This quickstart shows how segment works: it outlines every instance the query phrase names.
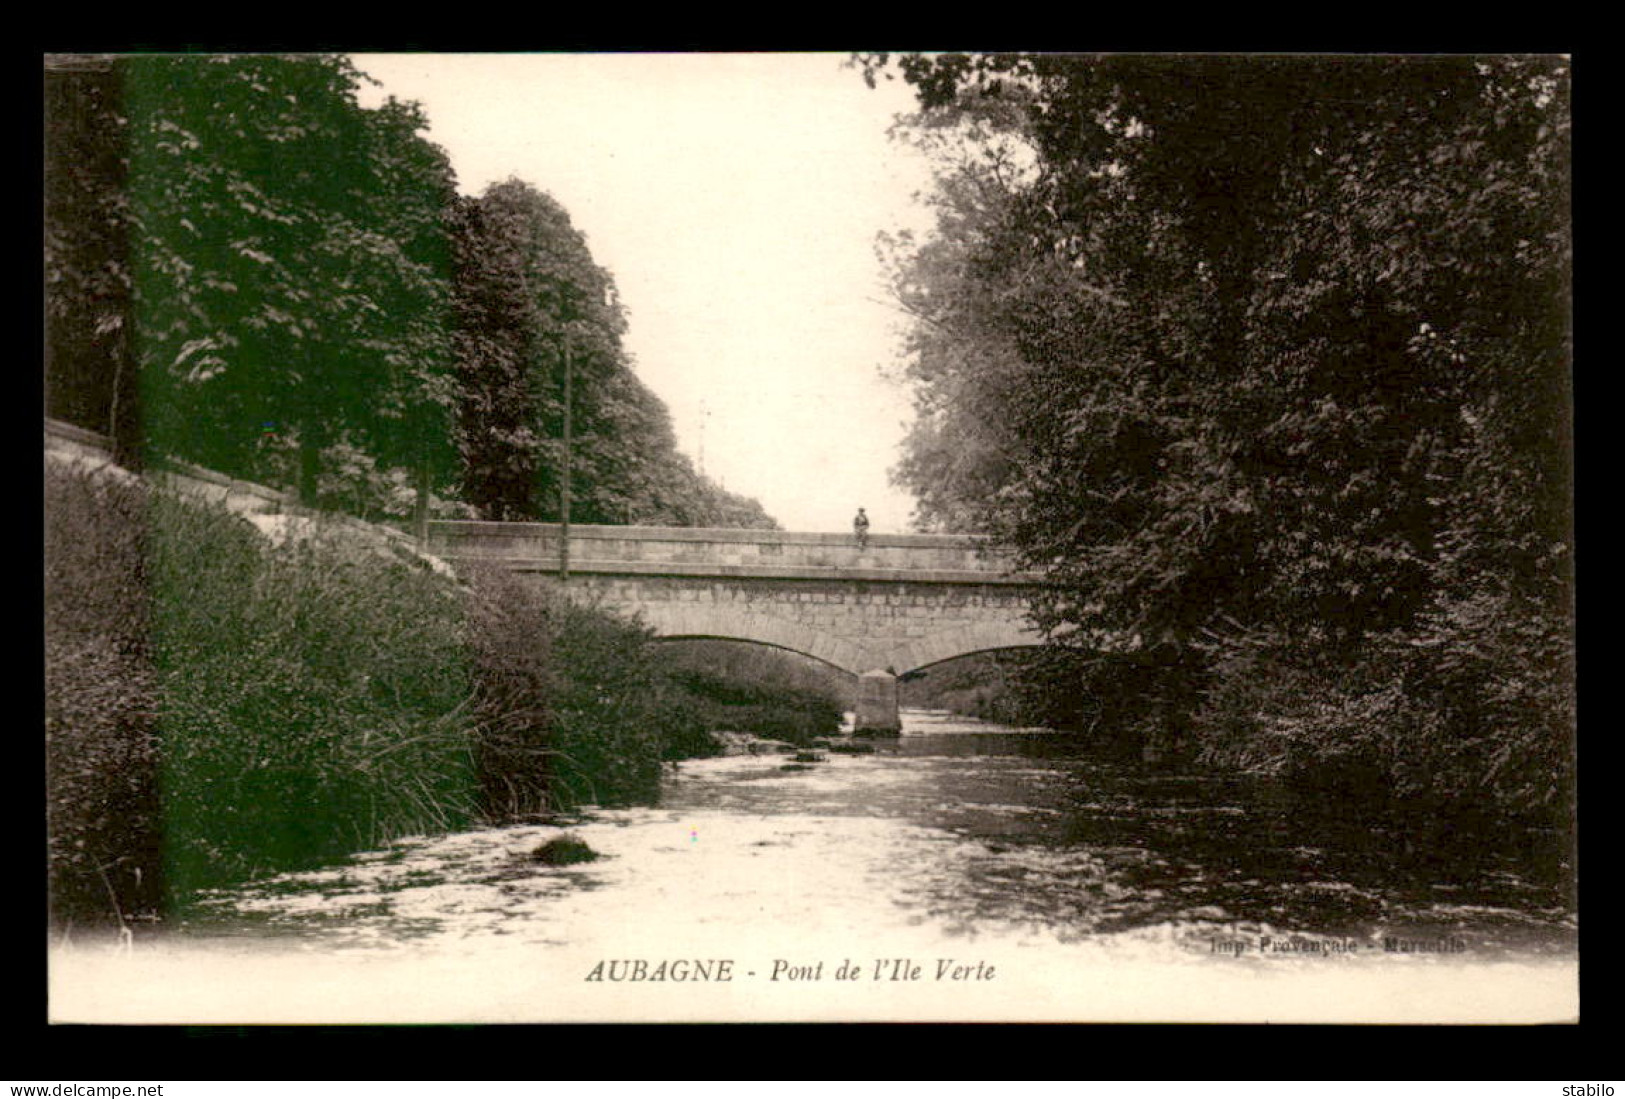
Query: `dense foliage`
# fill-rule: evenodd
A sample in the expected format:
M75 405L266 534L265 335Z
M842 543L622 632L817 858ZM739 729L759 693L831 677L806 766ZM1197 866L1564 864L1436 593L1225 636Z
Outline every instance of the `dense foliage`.
M621 340L627 324L610 273L594 263L584 238L557 202L523 181L512 180L489 187L480 197L460 200L454 216L456 348L462 402L459 432L465 498L487 519L556 521L561 515L567 393L570 422L570 495L572 520L588 523L775 527L757 503L731 495L698 475L678 449L667 409L637 378Z
M51 462L46 468L44 693L47 778L47 847L53 915L62 920L93 912L102 919L150 916L161 906L162 810L158 778L157 687L150 637L150 607L146 589L146 495L136 477L92 476Z
M650 802L658 789L659 767L669 742L692 742L700 732L665 704L670 691L649 633L631 623L582 607L557 594L530 586L514 574L494 570L473 576L468 596L470 661L475 690L470 715L477 731L475 757L480 780L483 813L490 819L505 820L586 804L623 805Z
M697 687L694 670L635 624L581 607L499 571L452 582L391 542L347 527L266 517L261 531L225 509L149 487L135 476L53 460L47 462L46 719L53 913L59 923L153 918L184 909L200 889L319 863L399 836L518 819L579 805L646 803L656 790L661 761L714 752L709 729L739 727L724 716L741 712L717 685L743 689L719 666ZM804 691L757 687L748 715L800 728L815 704Z
M460 721L469 682L458 640L463 619L456 591L444 579L381 549L317 527L294 531L278 546L231 513L159 492L150 499L149 564L165 837L165 875L171 898L188 898L195 890L336 856L398 836L453 827L473 819L476 807L467 728Z
M140 481L52 461L47 464L47 758L51 772L53 904L59 919L106 919L112 895L123 918L163 914L204 887L342 854L368 843L471 819L476 806L469 764L469 727L461 721L468 682L460 647L463 617L457 592L446 580L375 548L314 529L279 546L229 511L149 488Z
M145 454L179 457L231 475L297 487L305 502L399 520L436 505L444 514L551 519L561 511L565 359L572 365L572 517L581 522L773 526L761 507L706 480L677 449L668 412L636 376L620 342L626 325L608 272L597 266L563 208L529 184L509 180L476 199L459 197L446 155L422 135L426 119L416 104L359 105L363 74L339 55L193 55L48 58L46 77L47 406L50 415L112 436L121 461L135 468Z
M912 131L944 167L934 235L893 241L899 301L919 319L910 349L921 414L898 475L921 498L923 522L973 526L997 535L1054 582L1038 613L1057 641L1056 681L1070 698L1092 697L1105 723L1209 759L1335 784L1351 774L1420 805L1563 814L1572 785L1573 696L1568 70L1549 57L865 56L868 79L903 73L925 108Z
M453 177L443 154L417 134L424 121L415 108L392 101L372 111L356 104L360 75L338 56L145 56L120 59L127 116L134 346L144 385L145 430L149 446L160 453L179 453L221 471L264 473L284 446L298 448L297 482L306 501L316 501L322 452L332 443L350 440L388 466L429 463L428 442L447 435L450 389L444 318L447 290L442 213L452 195Z
M304 502L374 518L422 517L432 504L455 516L554 518L559 514L565 350L571 361L573 517L582 522L774 526L757 503L720 490L678 453L666 408L639 382L619 344L624 325L610 282L558 204L517 180L465 200L415 104L359 105L360 72L337 55L47 57L45 240L47 414L110 436L119 466L90 473L53 460L47 465L46 713L53 915L60 921L150 918L185 906L200 888L326 859L392 836L578 805L647 799L662 759L709 750L703 705L664 672L643 629L492 576L458 586L379 542L289 517L277 542L226 511L156 490L123 470L181 458L232 476L297 487Z

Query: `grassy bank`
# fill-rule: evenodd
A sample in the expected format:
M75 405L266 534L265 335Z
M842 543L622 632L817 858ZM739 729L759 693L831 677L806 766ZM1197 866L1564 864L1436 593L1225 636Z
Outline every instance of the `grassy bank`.
M620 805L649 801L657 792L661 760L712 752L708 728L737 728L742 711L754 713L757 730L791 739L792 729L822 730L839 710L813 721L809 700L740 684L673 664L670 653L634 624L575 606L504 573L474 574L457 583L389 543L286 517L265 531L222 509L152 489L138 478L50 461L46 471L46 708L52 918L59 924L151 920L182 911L198 890L320 862L406 834L509 821L581 804Z

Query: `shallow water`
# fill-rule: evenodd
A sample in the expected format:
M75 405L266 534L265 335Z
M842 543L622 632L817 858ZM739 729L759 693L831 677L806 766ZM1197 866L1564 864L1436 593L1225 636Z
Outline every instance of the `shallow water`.
M1042 935L1063 942L1158 929L1198 950L1239 931L1381 943L1389 937L1474 952L1563 953L1574 950L1577 931L1559 882L1532 880L1504 856L1456 851L1449 866L1375 835L1321 820L1305 827L1302 805L1285 804L1249 784L1193 775L1148 775L1090 758L1066 737L1040 730L1018 731L945 714L914 711L897 741L876 740L874 755L826 754L821 762L788 770L781 756L739 756L682 763L665 781L658 808L587 811L571 829L604 857L565 868L539 865L525 855L561 830L537 826L493 829L399 843L321 871L288 875L213 896L191 928L208 935L291 938L329 947L390 949L502 935L539 943L572 943L584 924L681 898L681 909L662 918L724 926L779 894L787 918L855 928L928 924L954 937ZM693 875L706 887L676 883Z
M1091 758L1067 737L914 710L900 739L875 741L873 754L830 753L804 767L774 754L682 762L667 775L658 807L586 811L567 828L600 855L598 860L555 868L527 856L566 828L531 825L404 840L317 871L282 876L210 895L189 922L155 950L207 949L216 960L238 949L311 959L322 974L338 959L463 966L482 975L445 982L407 1017L590 1018L830 1018L1395 1018L1496 1018L1528 1008L1543 1020L1563 1016L1572 990L1577 933L1558 869L1542 882L1508 858L1468 847L1444 857L1318 816L1267 787L1201 775L1148 774ZM670 959L728 959L736 982L670 1001L590 979L600 961L624 976ZM364 1018L411 1000L369 969ZM288 985L292 1017L338 1010L335 990L307 1000L308 983ZM1260 996L1254 982L1291 974L1309 1006L1295 1016L1280 985ZM450 1008L450 987L498 989L517 981L524 987ZM953 997L896 983L907 978L930 986L936 980L980 986ZM1207 1003L1155 992L1161 980L1186 990L1213 983ZM216 996L217 960L196 973ZM863 974L842 988L834 975L844 965ZM295 980L285 959L273 971L279 984ZM1409 982L1397 1001L1390 981Z

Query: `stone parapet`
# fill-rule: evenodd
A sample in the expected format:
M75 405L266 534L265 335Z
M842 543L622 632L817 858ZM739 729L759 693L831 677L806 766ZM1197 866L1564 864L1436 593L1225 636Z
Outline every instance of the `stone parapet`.
M662 562L580 559L573 544L569 569L571 575L626 576L719 577L747 579L862 581L907 583L999 585L1032 586L1039 578L1029 574L1000 574L983 571L918 568L878 569L858 566L756 565L709 564L700 562ZM481 560L517 572L555 573L559 568L557 560L531 556L511 557L465 553L431 542L439 555L450 560Z
M160 457L153 460L143 476L149 484L168 491L218 505L246 518L283 516L352 529L387 542L408 553L420 556L416 539L401 529L335 512L323 512L301 506L295 493L239 479L174 458ZM46 417L44 424L45 452L77 461L111 466L111 441L96 432Z
M1015 572L1011 560L979 537L952 535L875 535L861 551L849 535L713 528L677 528L571 525L568 566L572 573L897 581L901 582L1034 584L1042 581L1038 574ZM439 521L429 524L429 549L445 557L486 560L520 571L557 569L560 559L561 529L558 524Z

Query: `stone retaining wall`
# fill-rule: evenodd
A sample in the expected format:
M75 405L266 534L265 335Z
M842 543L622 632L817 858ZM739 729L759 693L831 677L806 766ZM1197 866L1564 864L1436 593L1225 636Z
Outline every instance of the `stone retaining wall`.
M157 487L213 503L245 517L284 516L352 528L368 535L384 539L405 551L419 554L418 541L403 530L340 513L318 511L299 504L297 494L238 479L173 458L156 460L144 474L146 480ZM111 443L105 436L67 423L46 418L44 426L44 451L65 459L96 466L111 466Z

